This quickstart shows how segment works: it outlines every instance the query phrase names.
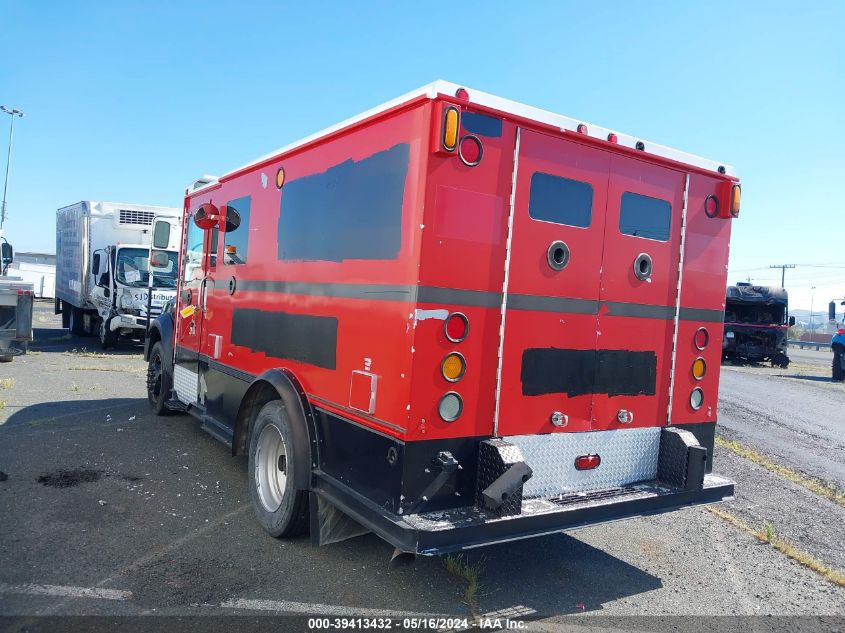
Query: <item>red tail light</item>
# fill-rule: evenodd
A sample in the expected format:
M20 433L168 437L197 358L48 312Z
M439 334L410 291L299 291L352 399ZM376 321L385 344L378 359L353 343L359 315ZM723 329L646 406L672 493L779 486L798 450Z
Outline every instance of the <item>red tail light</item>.
M445 334L448 340L455 343L463 341L468 334L469 326L467 317L463 313L456 312L449 315L446 320L444 326Z
M707 346L709 342L709 333L704 327L700 327L696 332L694 336L694 343L695 347L699 350L704 350Z
M597 468L601 462L601 457L597 454L592 454L588 455L583 455L576 458L575 463L575 468L580 471L585 470L589 470Z

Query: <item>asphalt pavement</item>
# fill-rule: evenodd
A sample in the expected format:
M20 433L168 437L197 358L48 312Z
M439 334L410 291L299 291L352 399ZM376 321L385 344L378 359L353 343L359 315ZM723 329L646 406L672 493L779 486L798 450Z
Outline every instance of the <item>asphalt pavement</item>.
M591 527L566 534L488 547L470 554L466 560L479 566L478 590L469 605L465 599L466 580L448 572L441 557L420 557L411 568L387 569L392 548L372 534L318 549L305 538L282 540L270 539L253 518L246 486L245 459L231 457L227 448L199 429L198 422L184 414L161 419L150 414L145 398L144 365L139 345L125 345L101 354L94 339L69 338L43 304L37 314L38 339L33 352L0 367L0 440L0 508L0 616L154 614L194 615L308 613L335 615L478 614L506 612L554 622L566 615L763 615L845 615L845 591L703 508ZM814 494L722 449L716 454L716 470L738 477L738 490L764 490L774 508L787 489L793 504L825 513L830 510ZM726 371L721 394L727 404L736 396L731 385L755 379L743 371ZM799 379L773 378L780 389L815 395L820 386ZM757 503L764 492L754 492L755 520L770 510ZM736 419L738 408L725 404L723 417ZM825 424L815 435L841 438ZM787 533L797 519L792 515L779 521ZM833 402L843 394L833 391L819 402ZM754 425L752 417L731 424ZM822 539L812 547L830 549ZM750 504L741 495L734 504ZM775 434L784 426L772 423Z

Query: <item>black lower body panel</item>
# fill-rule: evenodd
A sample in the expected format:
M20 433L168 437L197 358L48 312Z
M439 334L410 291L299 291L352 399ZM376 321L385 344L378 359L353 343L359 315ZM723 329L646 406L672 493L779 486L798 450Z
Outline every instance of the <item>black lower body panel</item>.
M732 498L734 493L734 482L716 475L705 475L703 488L696 490L675 488L653 482L644 482L622 488L548 498L523 499L521 515L499 517L473 506L415 514L404 516L390 513L324 473L316 473L313 487L315 492L401 550L426 555L434 555L561 532L594 524L660 513L690 506L720 502Z

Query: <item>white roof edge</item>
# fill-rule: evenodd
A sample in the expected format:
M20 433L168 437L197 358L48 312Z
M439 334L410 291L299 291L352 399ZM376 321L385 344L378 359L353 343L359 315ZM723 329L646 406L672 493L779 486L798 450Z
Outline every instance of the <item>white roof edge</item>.
M437 80L363 112L287 145L226 173L213 181L195 188L188 186L188 193L194 193L200 191L231 175L298 148L322 137L343 129L370 117L422 96L432 100L439 94L454 95L459 88L464 88L469 93L469 103L484 106L517 116L554 126L562 130L576 132L579 124L587 125L587 136L598 138L605 140L611 132L617 135L617 144L623 146L636 149L637 142L644 142L644 152L718 173L719 167L724 167L726 175L736 176L733 166L725 164L619 132L614 129L600 126L500 97L447 81Z

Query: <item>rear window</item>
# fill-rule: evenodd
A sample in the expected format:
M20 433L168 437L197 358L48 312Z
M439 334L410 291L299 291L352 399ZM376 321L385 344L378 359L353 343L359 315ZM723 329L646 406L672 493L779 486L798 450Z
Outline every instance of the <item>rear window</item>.
M630 192L626 192L622 194L621 204L619 230L623 234L661 241L668 241L670 233L671 204L666 201Z
M536 172L532 175L530 187L529 216L534 219L566 225L585 228L590 226L593 196L593 187L587 183L540 172Z

